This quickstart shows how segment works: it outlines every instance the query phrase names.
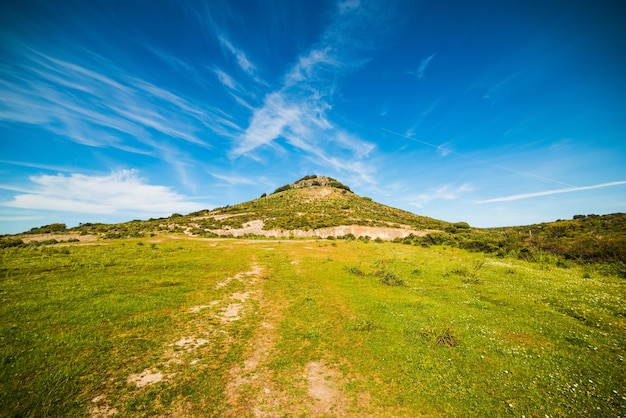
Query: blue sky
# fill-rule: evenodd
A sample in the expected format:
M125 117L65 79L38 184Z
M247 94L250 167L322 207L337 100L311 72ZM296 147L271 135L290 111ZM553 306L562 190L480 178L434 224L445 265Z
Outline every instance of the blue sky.
M626 212L626 8L617 1L299 1L291 0L131 1L8 1L0 4L0 233L15 233L48 223L115 222L184 213L248 201L308 174L330 175L350 186L357 193L395 207L449 221L466 221L480 227L518 225L569 218L576 214Z

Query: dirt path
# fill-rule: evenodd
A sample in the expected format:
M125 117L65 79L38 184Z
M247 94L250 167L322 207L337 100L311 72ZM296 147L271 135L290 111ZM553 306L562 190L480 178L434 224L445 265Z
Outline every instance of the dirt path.
M308 395L310 399L309 409L312 416L344 416L348 402L346 396L339 388L340 374L331 367L322 362L315 361L307 364L305 368L305 375L308 387Z
M259 323L240 362L229 371L226 392L228 408L223 416L230 417L252 416L257 417L299 416L317 417L328 416L345 416L351 404L341 389L344 380L342 375L325 361L321 360L310 362L292 376L288 387L283 386L277 382L275 371L272 367L272 363L278 354L276 346L280 337L278 332L283 316L285 305L272 298L263 297L262 290L258 289L255 294L259 305L256 313L260 318ZM294 259L291 264L298 270L298 260Z
M182 370L195 367L203 367L203 356L220 337L226 342L225 351L230 350L235 341L232 333L238 321L252 321L257 324L241 358L226 374L225 391L225 410L220 414L225 417L253 416L258 417L273 417L287 415L320 417L325 416L345 416L350 404L341 389L343 376L326 362L319 360L309 362L293 377L291 387L283 387L277 383L271 365L276 353L276 343L279 337L278 328L282 319L284 306L272 298L264 298L262 282L266 270L253 260L249 271L239 273L215 284L215 290L220 291L235 282L239 282L232 293L226 292L221 298L187 308L185 313L191 317L182 330L164 347L163 352L156 362L150 367L129 375L126 380L127 385L137 391L142 391L153 385L175 384ZM117 416L118 410L111 405L106 394L100 394L92 400L89 411L91 418ZM168 417L185 416L184 406L180 412L170 411Z

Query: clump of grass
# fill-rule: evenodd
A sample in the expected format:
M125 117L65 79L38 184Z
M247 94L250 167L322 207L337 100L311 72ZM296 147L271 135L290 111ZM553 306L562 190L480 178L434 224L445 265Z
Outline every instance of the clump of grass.
M430 341L434 346L455 347L460 344L460 339L454 330L451 324L447 324L444 329L430 328L423 328L417 329L410 327L405 327L403 330L403 336L407 341L416 342L420 340Z
M356 276L362 277L366 275L365 274L360 268L355 266L349 267L345 266L344 269L346 271Z
M373 276L381 278L381 283L390 286L404 286L405 284L404 280L399 277L393 272L389 271L387 267L388 261L383 259L377 259L374 263L375 268L377 269Z
M456 334L453 329L451 324L448 324L443 330L435 335L435 344L438 345L448 347L454 347L460 345L460 338Z
M384 275L381 279L381 283L382 283L389 286L404 286L405 284L404 280L403 280L394 274L395 273L388 272L384 274Z
M364 319L359 319L352 325L352 330L362 332L366 332L375 331L381 329L381 327L368 320Z
M444 274L444 276L449 276L450 274L454 274L463 277L463 282L470 284L478 284L482 282L478 275L479 270L483 267L485 263L485 258L476 262L471 269L464 267L456 269Z
M590 267L588 266L584 268L582 276L583 279L592 279L593 277L592 272L593 274L593 269Z

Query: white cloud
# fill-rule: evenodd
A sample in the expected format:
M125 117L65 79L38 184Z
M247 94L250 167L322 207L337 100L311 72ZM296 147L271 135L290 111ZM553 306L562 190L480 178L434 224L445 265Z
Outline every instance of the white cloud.
M569 187L561 189L551 190L539 192L520 194L484 200L475 203L491 203L520 200L530 198L546 196L557 194L575 192L595 189L615 186L626 185L626 181L614 181L616 182L611 182L588 186L576 187Z
M441 144L437 147L437 151L441 156L445 157L451 153L452 153L452 151L448 145L448 143L443 143L445 144Z
M356 173L365 181L371 180L371 169L365 170L361 160L367 157L375 148L374 144L364 140L342 128L331 121L335 88L337 80L364 63L363 58L358 57L355 50L363 48L357 34L380 16L370 11L363 11L359 3L354 1L340 4L335 19L321 36L321 40L308 51L300 56L293 65L286 70L282 86L267 93L262 106L254 110L248 128L238 137L238 142L230 153L232 158L243 156L254 158L253 151L262 146L273 145L276 140L284 140L293 147L302 152L318 165L341 171Z
M419 208L421 208L432 201L439 200L454 200L459 198L462 194L473 191L474 189L470 184L463 184L459 186L445 185L438 187L428 189L425 193L423 193L411 196L407 199L409 203Z
M255 65L251 63L244 52L234 46L229 39L222 35L218 38L220 42L235 58L240 68L253 77L255 75L256 69Z
M0 222L12 222L27 221L45 219L41 216L14 216L9 215L5 216L0 216Z
M233 120L231 116L220 110L154 85L126 72L115 64L103 57L87 51L81 57L71 56L59 57L53 53L45 54L27 45L16 42L15 57L11 64L0 68L0 96L3 100L0 110L0 121L35 125L80 144L88 146L114 148L128 152L163 157L159 150L161 143L181 140L203 147L209 146L205 139L207 129L219 135L230 137L236 135L241 129ZM93 62L98 62L96 72Z
M268 144L283 135L285 128L295 122L299 117L298 115L299 111L297 107L287 102L285 96L280 93L272 93L267 96L263 107L255 110L249 126L242 135L240 144L230 153L235 157L245 154L253 150L262 145Z
M229 75L220 69L218 68L214 68L213 70L216 75L221 83L225 86L229 88L234 90L237 89L237 85L233 78Z
M219 174L211 172L210 175L231 185L258 185L260 182L258 178L252 176L230 175Z
M288 72L285 78L285 86L288 87L301 82L310 82L320 76L323 69L326 68L339 67L342 63L331 55L331 46L320 46L320 47L310 50L309 53L303 56L299 57L298 61Z
M426 70L430 64L430 63L435 56L435 54L433 54L428 57L422 60L417 70L417 75L418 79L422 79L424 75Z
M92 176L76 173L68 175L43 175L29 177L33 185L28 192L14 196L12 200L2 203L3 206L16 208L75 213L108 214L130 213L152 215L167 215L173 212L190 212L207 207L204 204L192 201L187 197L179 194L167 186L153 185L147 184L140 178L135 170L119 170L108 175Z

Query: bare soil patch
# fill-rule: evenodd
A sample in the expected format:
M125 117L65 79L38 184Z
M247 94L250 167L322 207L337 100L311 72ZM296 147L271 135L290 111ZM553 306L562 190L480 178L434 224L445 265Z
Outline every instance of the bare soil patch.
M107 400L106 395L99 395L94 398L91 401L94 405L89 408L89 416L92 418L106 418L114 416L119 413L118 409L110 406Z
M220 302L218 301L213 301L208 304L210 305L199 305L189 308L189 311L192 313L197 313L204 309L210 308L214 306Z
M159 382L164 379L164 375L159 370L153 373L150 369L146 369L139 374L134 374L129 376L127 380L128 384L135 384L136 387L141 388L145 386L154 384Z
M305 368L305 374L308 385L308 396L312 399L309 405L311 416L340 416L344 415L348 404L345 394L339 389L338 384L341 376L338 372L325 364L324 362L309 362Z
M67 234L24 234L17 237L26 243L52 240L56 240L60 242L67 241L73 239L77 240L82 243L93 242L99 239L94 235Z
M209 340L203 338L185 337L181 338L181 339L174 343L175 346L183 348L187 351L191 351L201 346L209 343Z
M221 316L222 322L226 322L235 321L241 319L241 312L243 309L243 305L239 303L234 303L236 304L231 304L226 307L222 312Z
M330 236L337 237L351 234L358 238L368 236L373 239L379 238L385 240L393 240L399 238L404 238L412 234L416 236L424 236L432 232L428 230L416 230L404 225L400 225L397 227L374 227L358 225L347 225L309 230L289 230L273 229L267 230L263 229L264 222L261 220L254 220L244 224L242 228L222 229L211 230L210 232L220 235L231 235L235 237L241 237L250 234L269 237L280 238L294 237L297 238L326 238Z

